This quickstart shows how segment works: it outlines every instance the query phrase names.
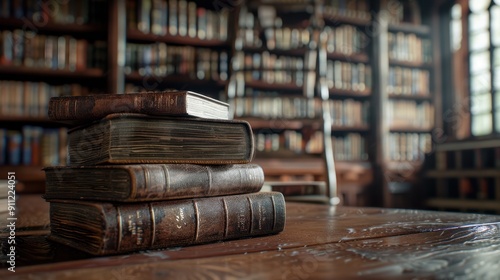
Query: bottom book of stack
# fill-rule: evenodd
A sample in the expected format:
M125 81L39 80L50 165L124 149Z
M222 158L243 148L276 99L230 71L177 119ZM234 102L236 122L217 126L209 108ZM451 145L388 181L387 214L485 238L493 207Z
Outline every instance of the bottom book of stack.
M49 239L87 252L94 255L103 255L197 244L273 234L283 231L285 224L285 203L283 195L278 192L259 192L244 194L165 201L130 203L119 203L67 200L50 200L50 214L51 232Z

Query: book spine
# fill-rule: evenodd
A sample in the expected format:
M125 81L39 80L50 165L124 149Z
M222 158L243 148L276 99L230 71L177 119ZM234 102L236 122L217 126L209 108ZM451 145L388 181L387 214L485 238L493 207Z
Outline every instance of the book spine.
M50 99L48 114L50 119L55 120L83 120L100 119L111 113L133 113L156 114L162 113L167 114L186 114L186 96L183 92L178 94L172 94L167 97L162 95L156 95L152 94L145 96L143 95L129 94L125 97L121 96L113 96L109 98L96 97L90 95L80 99L65 98L63 97Z
M255 164L235 165L194 165L188 164L184 165L176 164L166 165L160 164L158 165L138 165L130 168L130 174L132 181L131 200L149 199L147 200L160 199L184 198L206 196L217 196L244 193L256 192L260 190L264 182L264 174L261 167Z
M105 225L110 228L108 232L119 235L105 237L105 246L102 253L126 252L147 249L155 249L176 246L191 245L224 240L277 233L283 230L285 223L285 202L281 193L259 193L254 194L208 198L167 202L156 202L145 205L137 204L116 206L116 223Z

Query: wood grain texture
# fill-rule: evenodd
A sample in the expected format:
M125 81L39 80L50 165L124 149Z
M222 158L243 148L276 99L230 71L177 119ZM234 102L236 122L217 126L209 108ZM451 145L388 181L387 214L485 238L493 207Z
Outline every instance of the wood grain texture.
M287 225L284 231L278 235L183 247L175 247L164 250L146 251L134 254L103 257L17 268L15 275L1 271L0 275L14 276L18 279L227 279L330 279L334 276L343 279L363 276L368 279L418 278L423 279L455 278L472 279L494 279L500 267L500 216L408 210L370 208L336 207L309 204L287 203Z

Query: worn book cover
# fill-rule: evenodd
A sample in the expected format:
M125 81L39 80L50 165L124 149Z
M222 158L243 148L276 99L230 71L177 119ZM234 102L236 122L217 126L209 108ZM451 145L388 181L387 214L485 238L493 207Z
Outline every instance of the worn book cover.
M285 203L283 195L277 192L259 192L257 193L181 200L120 204L115 204L104 202L78 201L72 200L52 200L50 204L51 233L49 239L94 255L102 255L189 245L249 237L276 234L284 230L285 222Z
M134 114L112 114L101 120L88 125L72 128L68 133L68 143L69 165L77 166L101 164L166 163L221 164L249 163L254 157L254 144L252 131L248 122L237 120L219 120L195 118L172 118Z
M262 169L258 164L247 164L221 165L169 164L106 165L100 166L62 167L45 167L46 178L45 199L71 199L117 201L127 202L134 201L170 200L175 199L201 197L229 195L234 194L258 192L264 183L264 174Z
M48 115L51 120L67 122L68 123L82 123L100 119L110 114L119 113L138 113L151 115L170 116L189 116L212 119L229 119L229 104L203 95L192 91L186 91L168 90L170 91L117 94L98 94L78 96L68 96L52 97L49 102Z

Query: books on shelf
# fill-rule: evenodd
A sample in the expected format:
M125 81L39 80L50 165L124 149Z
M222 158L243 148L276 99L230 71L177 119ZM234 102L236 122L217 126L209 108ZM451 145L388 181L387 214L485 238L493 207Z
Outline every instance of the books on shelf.
M214 2L213 9L209 9L200 5L196 1L176 0L161 1L155 0L146 0L142 1L132 0L127 0L127 20L129 29L136 29L144 33L163 36L168 35L195 38L202 40L216 40L225 41L228 37L228 28L229 10L222 7L218 7Z
M99 69L106 69L107 53L107 42L98 40L94 41L90 41L83 39L77 39L67 35L59 36L38 34L33 31L17 30L3 30L0 34L0 42L2 46L0 50L0 65L21 66L57 70L77 71L96 68Z
M64 96L51 98L48 110L48 115L51 120L78 123L101 119L110 114L119 113L133 113L163 116L188 116L212 119L218 119L229 120L229 104L220 101L192 91L167 90L162 92L150 92L118 94L100 94L80 96Z
M126 74L137 73L142 76L152 75L157 76L180 75L186 75L192 79L222 81L227 80L228 74L228 56L227 51L200 47L170 45L163 42L158 43L148 44L126 43L126 51L125 66L124 70Z
M394 132L389 134L387 145L388 159L392 161L416 161L423 160L426 153L430 153L432 146L432 137L430 133L400 133Z
M388 122L389 126L399 128L404 127L430 129L434 126L434 107L429 101L425 101L419 102L412 100L389 100L387 111Z
M39 82L0 80L0 118L4 116L11 117L38 118L47 118L48 105L51 97L70 95L83 95L88 93L88 89L78 84L55 85L51 85L43 82Z
M259 152L269 152L288 151L294 154L320 154L323 150L323 135L321 131L316 131L310 136L306 136L301 131L291 130L285 130L278 132L271 132L265 130L261 131L256 131L255 136L256 150Z
M46 128L35 126L25 125L19 130L0 128L0 165L6 165L49 166L66 164L67 156L67 128Z
M431 40L427 38L423 38L419 37L414 33L410 33L396 32L398 33L389 32L388 37L389 59L395 61L401 61L419 63L423 64L432 62L432 57Z
M430 96L430 71L425 69L411 68L396 66L391 66L388 73L389 77L387 88L388 95L389 94L411 96Z
M247 117L278 118L293 119L308 118L312 119L321 117L322 111L322 103L320 99L309 99L301 96L297 97L279 97L279 94L275 92L268 92L252 90L248 89L247 97L238 97L234 99L234 115L237 117Z
M335 159L341 161L363 161L368 160L368 149L366 137L358 133L347 133L346 135L332 136L333 151Z
M372 73L370 65L362 63L345 62L337 60L328 60L326 68L327 85L329 89L344 90L356 92L363 92L371 90L372 84Z

